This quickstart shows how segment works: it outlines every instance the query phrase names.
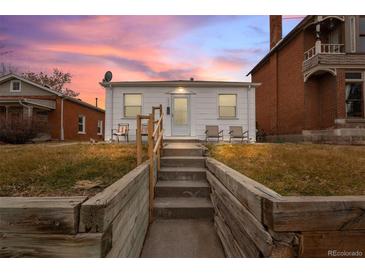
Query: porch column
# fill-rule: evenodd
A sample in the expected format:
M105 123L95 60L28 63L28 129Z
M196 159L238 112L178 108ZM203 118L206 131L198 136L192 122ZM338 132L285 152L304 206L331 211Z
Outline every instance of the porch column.
M29 106L25 107L23 107L23 115L24 119L30 119L32 116L33 111L33 107Z
M9 110L10 106L5 106L5 122L7 123L9 119Z
M32 120L31 119L33 114L33 107L29 106L31 107L28 107L28 119Z

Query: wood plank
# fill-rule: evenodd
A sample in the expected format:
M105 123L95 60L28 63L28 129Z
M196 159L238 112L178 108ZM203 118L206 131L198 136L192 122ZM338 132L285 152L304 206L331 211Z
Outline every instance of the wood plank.
M88 198L80 195L74 197L0 197L0 232L25 233L35 234L33 233L70 234L76 234L78 230L80 204Z
M265 198L269 199L272 198L282 198L279 194L259 183L216 160L208 157L206 161L206 165L208 170L217 177L222 184L254 215L258 221L262 221L262 199Z
M237 247L237 245L233 236L228 227L219 216L216 215L214 218L215 228L216 226L217 233L221 241L226 257L231 258L240 258L244 257L244 256Z
M239 227L244 229L249 237L255 244L265 257L269 257L272 250L273 244L272 239L270 235L265 229L263 225L256 219L254 215L249 212L246 207L241 204L239 200L235 198L230 191L226 189L224 185L213 175L209 172L207 172L207 178L215 192L221 203L226 209L236 216Z
M335 258L346 257L365 257L365 230L363 231L336 231L314 232L304 232L301 234L300 253L300 257L331 257Z
M146 174L148 174L149 168L148 160L134 169L119 180L104 190L103 192L99 193L82 204L80 216L80 232L101 232L105 231L125 205L139 190L140 188L149 183Z
M103 235L100 233L91 233L72 235L50 234L30 234L8 233L0 233L0 257L39 257L43 258L47 257L77 258L102 257L102 247Z
M113 221L112 226L112 231L113 237L112 248L109 253L107 257L118 257L126 242L128 237L133 229L139 229L135 227L139 217L147 212L148 212L148 186L146 186L146 190L133 198Z
M133 246L128 254L128 258L139 258L142 252L144 242L147 234L149 222L147 215L143 215L143 217L139 218L142 220L142 224L138 227L140 227L140 229L136 231L135 242L134 240Z
M241 257L248 257L255 258L260 257L260 252L253 241L250 236L242 226L238 218L235 215L237 214L234 212L232 212L227 209L214 191L211 196L213 203L215 206L216 215L226 224L230 231L234 240L235 240L236 244L240 250Z
M136 243L138 246L138 238L142 237L144 241L144 239L146 235L149 222L149 214L148 207L145 206L143 211L141 212L136 220L134 228L128 233L121 245L117 250L113 250L108 254L107 255L108 258L114 258L118 257L121 258L125 258L131 255L133 252Z
M275 231L323 231L327 230L331 231L342 230L360 230L365 229L365 196L335 196L333 197L286 197L279 200L264 200L264 223Z

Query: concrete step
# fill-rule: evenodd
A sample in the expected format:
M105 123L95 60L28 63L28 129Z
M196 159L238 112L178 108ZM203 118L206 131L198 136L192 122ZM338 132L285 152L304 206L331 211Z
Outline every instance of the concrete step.
M154 210L153 208L154 217L158 218L171 219L197 219L206 218L210 219L213 218L214 210L211 201L207 198L202 197L202 198L191 197L189 198L171 198L161 197L157 197L154 202Z
M209 197L210 193L210 188L209 184L205 181L158 181L156 185L156 197Z
M206 158L197 156L197 157L177 156L169 156L165 157L161 157L161 166L164 167L199 167L204 168L205 166L205 159Z
M167 146L163 148L163 156L203 156L203 149L198 147L189 147L183 148L185 147L179 148L172 148L168 146Z
M169 143L200 143L201 141L201 140L194 138L178 138L168 137L164 137L164 142Z
M158 176L159 180L189 180L194 181L205 180L206 178L206 170L205 168L185 167L161 167L160 171Z

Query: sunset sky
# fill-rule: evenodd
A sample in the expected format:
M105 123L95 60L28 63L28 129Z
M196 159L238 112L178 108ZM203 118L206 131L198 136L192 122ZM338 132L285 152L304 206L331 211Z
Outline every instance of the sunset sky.
M107 70L113 71L113 80L174 80L194 78L198 80L227 80L242 81L251 80L244 75L269 51L269 16L0 16L0 57L0 63L8 63L22 71L51 71L54 67L73 74L73 82L69 87L80 93L80 98L92 104L97 96L104 107L104 90L98 84ZM297 17L285 16L283 22L283 34L287 34L301 19Z

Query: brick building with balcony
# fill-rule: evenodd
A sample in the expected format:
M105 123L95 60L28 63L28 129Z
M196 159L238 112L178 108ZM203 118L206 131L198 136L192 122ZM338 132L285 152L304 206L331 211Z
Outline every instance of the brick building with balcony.
M282 16L270 16L270 51L250 72L253 81L261 84L256 90L256 108L257 126L268 135L269 140L278 140L303 141L301 140L332 142L363 142L365 137L364 85L365 71L365 16L306 16L289 34L282 38Z

